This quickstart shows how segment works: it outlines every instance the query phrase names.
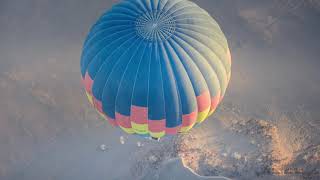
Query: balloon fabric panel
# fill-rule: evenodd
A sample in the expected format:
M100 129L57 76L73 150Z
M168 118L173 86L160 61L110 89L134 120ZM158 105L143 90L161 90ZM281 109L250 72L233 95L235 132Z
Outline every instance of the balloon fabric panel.
M195 125L202 122L212 115L225 95L231 74L231 56L227 40L219 25L209 14L194 3L187 0L123 0L116 4L109 10L104 13L91 28L84 43L80 62L82 80L89 101L101 115L113 125L118 126L127 133L149 136L156 138L188 132Z

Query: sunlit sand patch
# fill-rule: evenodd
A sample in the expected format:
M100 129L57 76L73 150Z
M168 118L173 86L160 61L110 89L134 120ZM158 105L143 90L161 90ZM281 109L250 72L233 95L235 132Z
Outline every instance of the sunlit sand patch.
M201 175L221 175L232 178L235 177L247 178L258 177L268 175L272 175L281 176L286 175L288 165L294 161L294 155L292 149L279 132L279 129L269 121L246 117L239 114L240 110L230 105L230 107L224 107L225 112L218 113L217 118L201 128L197 128L187 135L182 137L178 144L178 154L186 165Z

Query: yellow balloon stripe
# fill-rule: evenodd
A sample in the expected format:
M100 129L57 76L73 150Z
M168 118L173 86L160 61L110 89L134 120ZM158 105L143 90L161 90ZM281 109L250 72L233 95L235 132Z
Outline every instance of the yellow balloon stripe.
M93 98L86 90L86 94L89 101L92 106L93 104Z
M141 135L145 135L150 134L151 137L158 138L165 136L165 131L161 132L152 132L148 130L148 124L139 124L132 122L131 123L132 128L127 128L120 126L119 127L124 131L129 134L133 134L135 133ZM207 117L211 116L215 111L215 110L210 111L210 108L198 113L197 122L197 123L201 123L207 119ZM193 128L195 124L185 127L182 127L179 132L182 133L186 133L188 132ZM86 91L86 94L88 99L91 105L92 104L93 106L93 96L91 95ZM97 109L98 114L103 117L103 119L107 120L105 116L100 112Z
M183 127L181 128L179 132L182 133L186 133L192 129L194 125L194 124L189 126Z
M109 120L104 116L106 115L104 115L100 112L97 110L96 110L101 117L103 117L104 120Z
M135 133L142 135L144 135L148 134L148 124L139 124L132 122L131 121L131 125Z
M207 109L203 111L198 113L197 122L200 123L204 121L208 116L210 109L210 107L208 108Z
M151 134L149 135L155 138L160 138L164 136L165 135L165 131L161 132L148 132Z
M134 128L126 128L119 125L120 128L124 131L129 134L134 134L135 133L133 129Z

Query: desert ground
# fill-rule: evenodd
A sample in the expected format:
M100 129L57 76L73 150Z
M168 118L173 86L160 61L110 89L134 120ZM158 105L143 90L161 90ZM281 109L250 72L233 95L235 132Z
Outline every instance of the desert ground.
M39 0L20 1L16 0L0 0L0 165L0 180L73 179L103 179L107 180L140 179L279 179L320 179L320 64L319 60L320 1L314 0L193 0L200 6L207 10L220 24L229 42L233 59L232 76L226 96L214 115L185 135L164 138L157 142L137 136L127 135L112 127L99 116L86 99L80 80L80 56L84 39L92 23L116 1L108 0L87 1L83 0L69 0L61 1Z

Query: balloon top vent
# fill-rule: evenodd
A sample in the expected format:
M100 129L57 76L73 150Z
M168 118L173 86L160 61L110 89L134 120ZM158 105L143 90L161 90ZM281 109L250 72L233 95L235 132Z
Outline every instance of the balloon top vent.
M176 24L174 18L169 15L165 13L161 13L160 11L156 11L154 12L148 12L137 18L135 22L136 31L139 36L146 40L151 41L161 41L166 40L171 37L174 33L176 28Z

